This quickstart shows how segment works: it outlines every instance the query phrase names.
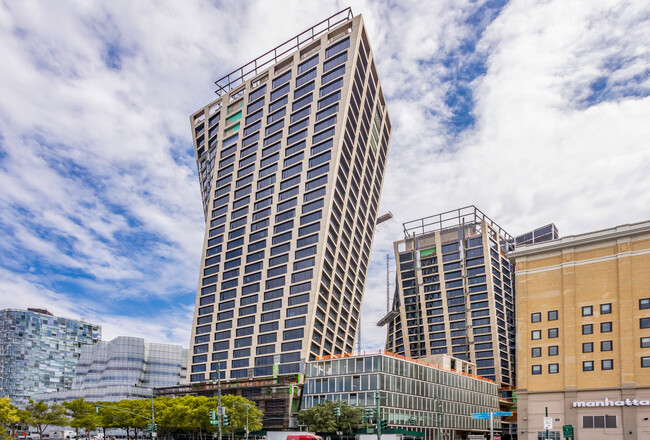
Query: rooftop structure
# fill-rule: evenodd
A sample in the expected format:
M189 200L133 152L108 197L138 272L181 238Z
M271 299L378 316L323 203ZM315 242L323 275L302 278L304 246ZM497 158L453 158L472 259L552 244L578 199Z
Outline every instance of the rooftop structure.
M310 43L320 38L324 33L328 32L339 25L352 19L353 15L351 8L349 7L329 17L272 49L241 67L215 81L217 88L215 92L219 97L242 85L262 72L268 69L282 60L292 52L305 47ZM237 95L236 91L233 95Z

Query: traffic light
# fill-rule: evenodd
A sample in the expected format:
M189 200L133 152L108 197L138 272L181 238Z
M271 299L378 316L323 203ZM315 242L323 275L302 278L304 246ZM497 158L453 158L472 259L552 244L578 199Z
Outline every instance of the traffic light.
M382 431L386 430L388 426L388 421L383 419L379 421L379 426Z
M365 411L366 417L368 420L372 420L374 417L374 409L370 408L366 408Z
M209 418L211 421L215 421L216 419L216 411L213 410L209 412Z
M334 407L334 414L336 417L340 417L341 416L341 412L339 407Z
M229 426L229 416L225 414L222 417L222 422L224 427Z

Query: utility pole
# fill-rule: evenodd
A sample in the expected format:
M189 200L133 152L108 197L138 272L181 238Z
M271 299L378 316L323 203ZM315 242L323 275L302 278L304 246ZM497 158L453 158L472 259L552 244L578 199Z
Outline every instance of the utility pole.
M434 397L436 400L437 405L437 410L436 421L438 434L437 436L437 440L440 440L441 436L441 402L439 396L435 393Z
M245 430L246 428L245 435L246 440L248 440L249 430L249 408L253 406L253 405L246 404L237 402L233 402L233 407L237 404L242 405L246 407L246 423Z
M549 437L549 433L547 428L545 431L545 439L548 439ZM548 407L545 407L545 417L548 418Z
M156 435L155 429L156 429L155 421L154 402L154 392L152 387L151 392L151 425L152 423L151 430L151 436L152 440Z
M389 262L390 254L386 253L386 286L387 290L386 293L387 295L386 297L387 315L390 311L390 284L389 271L390 273Z
M492 440L494 439L494 435L493 418L493 412L490 412L490 440Z
M377 436L377 440L381 440L381 429L380 408L380 394L376 391L375 390L376 411L376 424Z
M218 425L218 440L222 440L222 424L223 416L225 412L222 407L221 394L220 370L220 360L217 363L216 375L217 373L217 379L218 401L218 408L219 412Z

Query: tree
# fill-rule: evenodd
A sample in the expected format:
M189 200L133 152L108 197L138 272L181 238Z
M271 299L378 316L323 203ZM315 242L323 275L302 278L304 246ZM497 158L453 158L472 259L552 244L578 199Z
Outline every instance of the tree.
M0 400L0 426L3 426L5 428L13 435L21 418L20 410L11 404L11 399L8 397L2 397ZM6 433L4 430L0 430L0 438L4 437Z
M69 426L75 428L77 438L79 438L79 429L83 429L85 430L89 440L90 440L90 432L100 426L101 418L95 411L95 404L85 401L82 397L74 400L62 403L67 411L67 415L70 417Z
M262 421L263 414L255 404L255 403L243 397L234 395L226 395L222 397L222 404L226 409L226 413L230 419L229 426L224 429L224 432L230 433L234 439L234 432L243 432L246 430L247 414L247 405L248 407L248 428L249 432L257 431L262 428Z
M311 408L300 411L298 415L299 424L308 425L308 430L321 433L333 433L341 431L347 434L351 434L362 425L362 409L349 406L346 402L327 400ZM335 408L339 408L340 416L335 415Z
M21 412L24 412L15 407L10 403L10 398L0 398L0 426L4 427L12 436L15 432L17 426L20 422L23 415ZM6 430L0 429L0 439L7 437Z
M64 426L68 425L68 419L65 414L66 410L62 406L55 403L51 405L48 405L42 401L35 402L29 398L29 403L25 409L26 413L24 422L38 431L40 439L43 440L43 433L48 426Z

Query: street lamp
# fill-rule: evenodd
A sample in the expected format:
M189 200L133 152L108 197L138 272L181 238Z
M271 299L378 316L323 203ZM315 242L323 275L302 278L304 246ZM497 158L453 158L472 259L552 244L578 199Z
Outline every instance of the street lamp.
M222 440L222 420L225 413L222 408L221 393L220 370L220 360L215 364L217 364L216 374L217 376L218 401L218 409L219 413L218 420L219 421L218 426L218 440ZM214 380L210 382L214 385Z
M434 396L437 404L437 413L436 417L437 425L437 430L438 432L437 439L440 440L441 436L441 415L442 417L441 410L441 402L439 397L436 393Z
M249 424L249 408L250 408L256 405L253 405L237 402L233 402L233 409L236 404L245 406L246 408L246 427L245 436L246 440L248 440L249 430L248 426Z

